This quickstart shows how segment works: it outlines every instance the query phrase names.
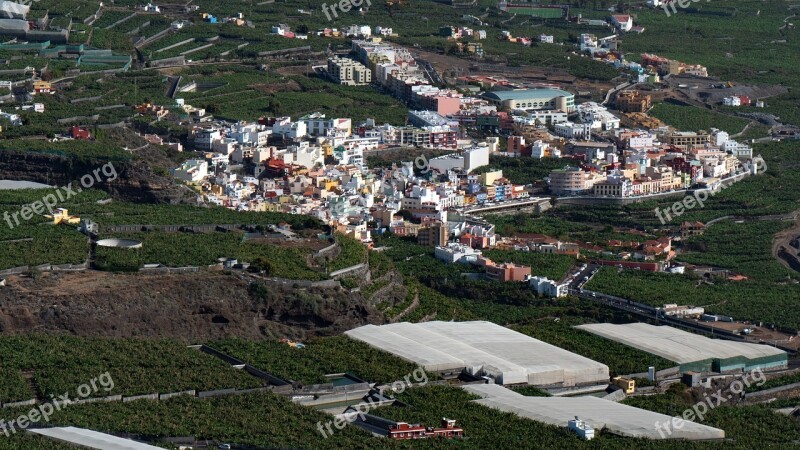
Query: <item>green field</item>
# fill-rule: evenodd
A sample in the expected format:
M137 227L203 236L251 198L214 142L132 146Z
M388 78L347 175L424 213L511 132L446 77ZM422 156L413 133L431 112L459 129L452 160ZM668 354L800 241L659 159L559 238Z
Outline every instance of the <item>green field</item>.
M191 389L206 390L225 388L249 388L263 385L260 381L246 373L232 368L218 359L187 347L182 343L170 341L100 338L85 338L66 336L27 335L0 337L0 364L10 377L0 393L2 401L46 398L68 392L74 397L79 386L107 372L113 381L92 392L91 397L177 392ZM21 372L33 373L31 385L19 380ZM31 391L30 386L35 386L36 392Z

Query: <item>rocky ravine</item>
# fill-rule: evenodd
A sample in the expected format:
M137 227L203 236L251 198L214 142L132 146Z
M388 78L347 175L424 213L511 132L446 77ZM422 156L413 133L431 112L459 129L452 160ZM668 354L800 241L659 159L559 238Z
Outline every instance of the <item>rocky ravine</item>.
M75 273L44 273L35 278L28 276L8 277L6 287L0 287L0 334L19 334L33 332L52 333L63 332L84 336L172 338L188 342L201 342L220 337L265 338L304 338L311 335L333 335L363 324L380 322L384 318L358 294L351 294L341 288L321 289L315 288L303 289L272 284L256 289L248 275L205 272L190 274L117 274L90 271Z
M47 184L53 186L64 186L72 182L76 182L83 176L109 162L104 160L93 160L85 161L56 154L2 150L0 154L0 179L29 181ZM118 175L117 179L111 182L102 181L93 187L103 190L118 199L136 202L159 203L175 203L194 202L197 197L184 187L176 183L171 177L155 174L145 161L129 160L131 161L113 161L112 163Z

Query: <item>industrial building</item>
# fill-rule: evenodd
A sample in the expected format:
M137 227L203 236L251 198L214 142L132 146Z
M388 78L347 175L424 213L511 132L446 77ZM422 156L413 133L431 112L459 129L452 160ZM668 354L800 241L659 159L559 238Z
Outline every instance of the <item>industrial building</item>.
M483 94L483 98L496 105L500 108L511 110L517 109L526 110L557 110L564 111L569 113L575 111L574 95L564 90L546 88L548 89L523 89L500 91L491 91Z
M725 438L725 432L719 429L681 419L681 427L673 426L677 418L591 396L573 397L537 397L525 396L501 386L489 384L473 384L462 386L466 390L483 398L473 402L495 409L547 424L565 427L578 416L585 425L596 430L603 429L613 434L626 437L657 439L709 440Z
M618 324L603 323L582 325L575 327L600 336L679 363L681 371L718 372L765 369L778 369L787 367L787 352L765 345L709 338L668 326L656 326L644 323Z
M0 36L13 37L23 40L40 42L47 41L51 41L57 43L67 43L69 32L66 30L44 30L36 29L36 20L28 21L27 16L30 10L30 6L24 4L8 1L0 0Z
M434 321L422 323L399 323L380 326L368 325L345 332L350 337L419 365L429 372L466 372L472 375L489 377L499 384L529 384L538 386L569 387L587 385L607 384L609 380L608 366L487 321L457 322Z

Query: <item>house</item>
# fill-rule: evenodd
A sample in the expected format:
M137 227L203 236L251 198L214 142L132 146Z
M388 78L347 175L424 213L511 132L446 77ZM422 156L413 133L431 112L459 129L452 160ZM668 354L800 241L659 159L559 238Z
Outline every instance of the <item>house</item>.
M285 36L290 33L291 33L290 26L286 24L279 23L277 26L273 26L271 29L272 34L276 34L278 35Z
M621 389L626 394L633 394L635 391L635 380L618 376L612 379L613 384Z
M45 105L42 103L36 103L32 104L22 105L20 109L24 111L33 111L39 113L44 113L45 111Z
M427 427L417 424L410 424L403 422L399 422L389 426L388 433L389 439L420 439L441 437L444 438L450 438L463 437L463 429L455 426L455 420L442 418L441 428Z
M77 126L73 126L71 129L71 138L78 140L90 140L92 137L90 131L84 128Z
M562 284L558 284L558 283L545 277L534 276L528 279L529 286L536 291L538 295L554 298L558 298L566 296L568 292L568 286L566 283Z
M41 80L35 80L33 83L33 89L34 95L39 94L54 94L55 90L50 82L45 81Z
M45 216L52 218L54 225L64 224L75 225L80 223L80 217L74 216L69 215L68 210L64 208L58 208L54 210L52 215Z
M475 250L468 246L458 243L450 243L445 246L440 246L435 248L435 257L438 259L447 263L467 263L476 262L482 253L478 250Z
M188 160L172 171L172 175L176 178L189 182L198 182L204 179L208 174L208 163L204 160Z
M516 265L512 263L496 263L490 259L482 256L477 257L477 264L484 267L486 277L492 280L505 282L510 281L524 281L530 277L531 273L531 268L527 266Z
M622 32L627 32L632 30L633 26L633 20L632 16L628 15L612 15L610 19L612 24Z
M569 430L576 434L581 438L585 440L590 440L594 438L595 434L594 429L585 422L579 419L576 415L574 420L568 420L568 426Z
M686 221L681 224L681 237L685 239L686 238L703 234L705 227L702 222L692 222Z

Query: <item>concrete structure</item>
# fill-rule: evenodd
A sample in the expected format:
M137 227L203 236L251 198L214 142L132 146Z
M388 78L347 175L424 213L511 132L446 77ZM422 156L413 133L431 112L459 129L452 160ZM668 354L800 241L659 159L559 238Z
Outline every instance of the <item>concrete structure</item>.
M419 245L440 247L446 245L449 237L449 231L446 224L436 223L419 229L417 233L417 242Z
M521 282L526 280L531 275L531 268L528 266L517 265L513 263L497 263L487 258L482 257L478 259L478 263L484 267L486 277L492 280L504 282L513 281Z
M623 112L645 112L649 110L652 104L652 97L649 95L645 95L638 91L625 91L617 94L616 104L618 109Z
M587 425L595 429L603 429L618 436L653 439L674 439L697 440L725 439L725 431L718 429L681 419L681 427L672 426L677 418L591 396L575 397L536 397L524 396L501 386L489 384L475 384L462 386L468 392L481 396L475 403L547 424L563 427L567 427L570 420L574 420L576 415Z
M590 173L586 172L579 168L575 167L567 167L564 169L559 169L551 171L550 176L550 188L551 192L557 195L578 195L586 193L591 190L595 182Z
M184 181L191 182L198 182L204 179L208 174L208 163L204 160L190 160L183 163L172 171L173 176Z
M787 364L787 354L782 350L764 345L709 338L667 326L655 326L643 323L623 324L619 325L606 323L581 325L576 327L611 340L648 352L679 363L682 371L714 371L718 372L785 368Z
M366 85L372 83L372 72L364 65L354 60L348 58L334 57L329 59L327 69L329 74L337 83L345 85Z
M481 255L481 251L476 250L469 246L457 243L450 243L444 246L438 246L435 250L435 257L440 260L447 263L472 263L477 262L478 257Z
M608 367L599 363L490 322L481 321L467 322L448 322L435 321L422 323L399 323L380 326L368 325L345 332L348 336L422 366L426 370L434 372L462 370L477 376L488 376L500 384L530 384L540 386L571 386L605 384L609 381Z
M557 282L544 277L535 276L528 279L530 287L536 291L540 295L554 298L565 297L568 293L568 284L558 284Z
M574 95L566 91L558 89L517 89L519 90L493 91L483 94L483 98L500 107L510 110L516 109L529 110L555 109L568 112L572 112L575 108Z
M568 428L573 432L579 437L585 440L590 440L594 438L595 434L595 430L584 421L575 416L575 419L569 420L568 423Z
M711 135L706 133L684 132L672 132L663 136L663 141L667 144L680 148L682 150L689 150L695 147L701 147L705 146L711 142Z
M478 146L465 149L460 153L441 156L429 160L429 168L442 174L446 174L450 170L458 169L468 173L478 168L489 164L489 150L488 146Z

